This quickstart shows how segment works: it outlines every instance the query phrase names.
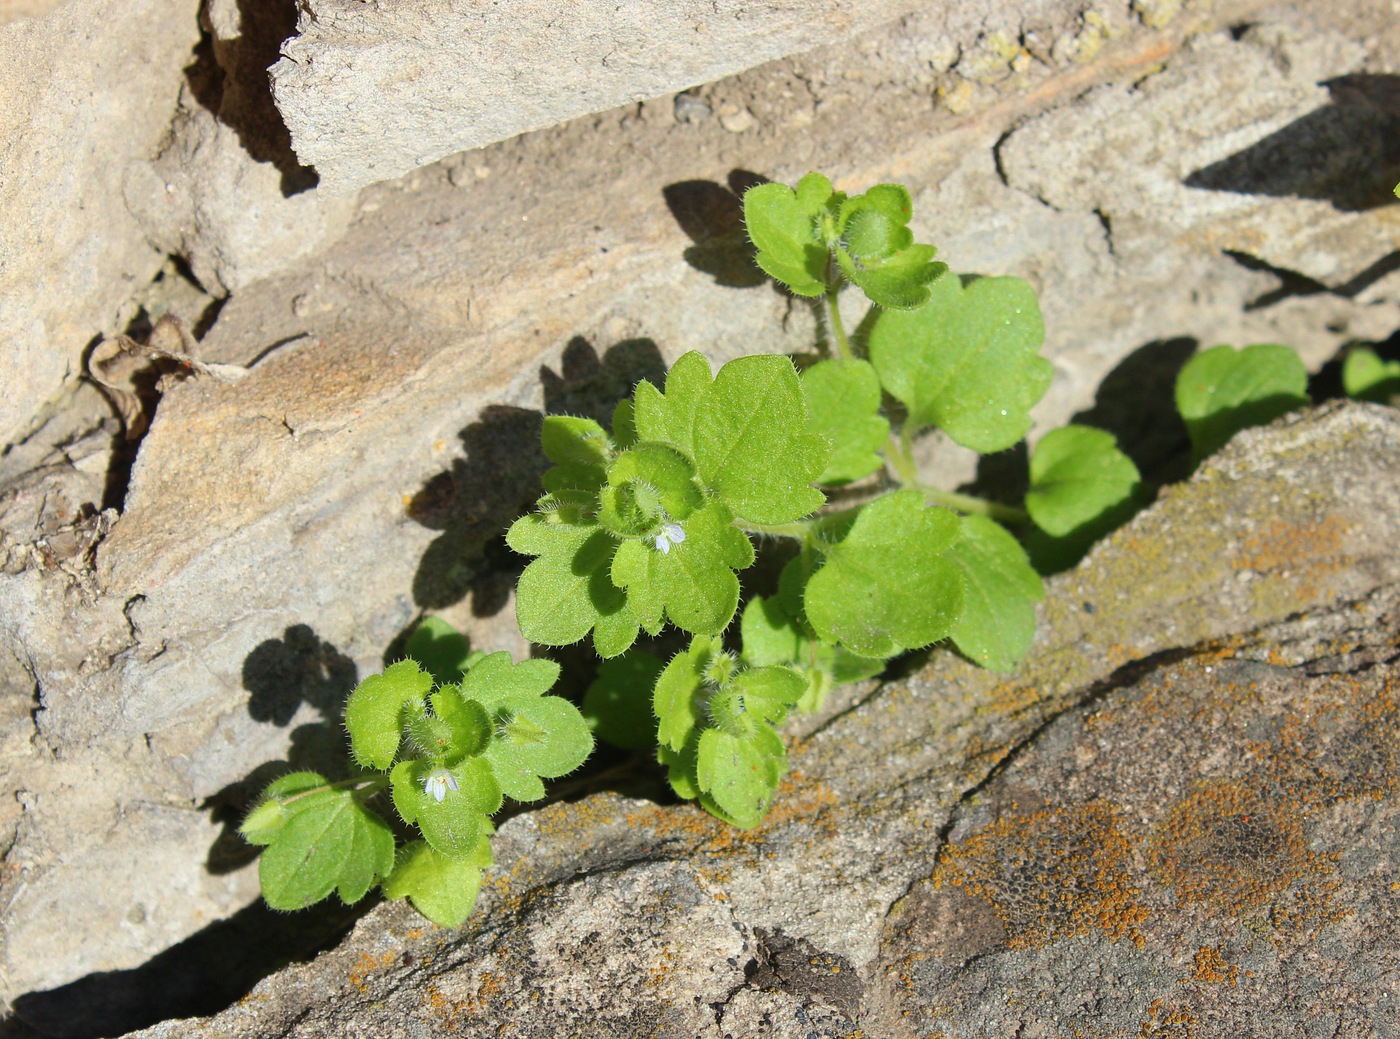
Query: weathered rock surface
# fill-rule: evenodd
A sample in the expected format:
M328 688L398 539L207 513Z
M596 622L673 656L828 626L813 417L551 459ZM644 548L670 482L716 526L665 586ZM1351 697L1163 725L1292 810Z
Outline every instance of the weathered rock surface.
M1400 862L1396 690L1400 688L1400 560L1392 539L1399 503L1400 422L1392 412L1346 404L1248 433L1052 586L1032 658L1009 680L940 653L921 672L846 703L811 725L792 748L793 771L768 822L748 833L727 828L690 806L665 807L605 794L516 817L500 827L497 860L475 918L457 932L430 927L399 903L377 907L336 950L264 981L235 1006L211 1020L167 1023L139 1034L149 1037L415 1034L715 1037L1284 1034L1305 1018L1343 1036L1386 1036L1398 983L1394 881Z
M239 784L266 761L311 753L344 695L420 610L433 609L470 628L478 646L523 651L508 608L512 564L497 535L534 496L540 410L583 413L691 347L720 360L748 350L807 348L813 328L809 311L756 284L734 239L736 195L751 169L789 180L820 166L853 188L896 177L915 188L920 230L958 270L1027 275L1042 293L1058 381L1038 413L1045 426L1084 412L1138 447L1146 430L1170 428L1167 385L1195 340L1302 342L1314 364L1396 304L1384 276L1358 295L1347 281L1309 286L1220 254L1218 242L1194 233L1163 247L1160 266L1118 260L1119 243L1147 241L1092 212L1093 192L1046 205L1031 193L1074 157L1052 150L1053 174L1020 155L1013 187L997 172L998 142L1017 124L1027 133L1089 89L1188 61L1195 79L1228 83L1268 45L1254 32L1235 39L1190 4L1162 29L1143 27L1127 2L1106 8L1104 27L1049 4L1044 18L980 14L952 36L943 11L923 10L888 29L693 91L487 148L362 193L346 235L285 273L235 292L202 345L206 360L252 365L240 383L171 382L124 489L103 427L19 446L39 467L7 479L0 502L0 681L6 798L0 803L2 976L10 997L134 966L254 899L246 854L226 856L227 828L249 791ZM1193 130L1189 163L1164 148L1158 180L1185 177L1249 148L1284 119L1318 101L1312 76L1381 75L1394 24L1385 5L1309 7L1255 15L1302 34L1297 73L1218 93L1213 115L1239 130L1224 150ZM1344 560L1310 585L1278 577L1289 539L1284 529L1258 584L1227 585L1237 597L1276 597L1253 623L1370 588L1380 577L1345 560L1339 532L1322 527L1320 553ZM1121 633L1116 656L1212 637L1213 591L1160 623L1196 625L1167 634ZM1209 128L1144 88L1109 115L1082 104L1088 135L1139 117ZM1384 273L1389 207L1345 212L1360 248L1340 255L1355 263L1367 247ZM1232 211L1231 233L1266 235L1297 200L1238 192L1253 208ZM1303 270L1315 241L1301 231L1269 241L1271 262ZM1142 594L1176 602L1180 563L1141 568ZM964 459L934 446L928 463L951 483L971 473ZM1219 187L1175 191L1172 205L1218 207ZM1112 202L1121 213L1151 212L1151 192L1122 190ZM1059 662L1071 690L1092 680L1069 649ZM108 498L122 510L101 523L85 506ZM1259 4L1215 5L1221 22ZM159 819L161 841L130 821ZM1146 471L1170 454L1138 457ZM1248 511L1243 497L1221 516Z
M283 59L272 68L275 93L299 158L319 172L325 192L340 194L398 176L452 154L627 103L656 98L791 54L840 40L910 12L912 0L834 0L815 8L780 2L648 0L609 7L562 5L541 0L502 7L461 0L433 0L408 6L366 4L345 0L310 0L299 11L298 35L283 47Z
M96 334L119 329L119 313L135 287L151 280L165 259L149 245L138 222L120 205L112 190L126 164L152 153L166 131L190 52L198 38L195 0L72 0L49 11L31 10L36 17L0 24L0 153L5 156L0 198L0 335L4 392L0 397L0 447L23 433L42 404L58 393L65 379L80 370L82 350Z

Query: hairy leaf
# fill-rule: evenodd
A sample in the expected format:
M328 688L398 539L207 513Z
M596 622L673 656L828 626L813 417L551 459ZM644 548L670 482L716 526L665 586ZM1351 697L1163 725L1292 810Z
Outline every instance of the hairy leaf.
M834 359L820 362L802 373L801 380L808 407L807 433L825 437L833 444L833 453L817 482L824 484L842 484L861 479L879 470L884 463L878 452L889 437L889 422L880 414L881 394L879 377L867 361L854 359Z
M820 174L808 173L795 188L775 183L762 184L749 189L743 197L744 222L749 235L757 250L755 261L763 271L798 295L810 297L822 295L827 290L826 275L829 250L820 233L819 220L835 197L830 181Z
M707 670L713 658L724 652L722 640L711 637L695 637L685 650L675 656L663 669L655 684L652 701L654 714L658 720L657 737L662 746L677 752L682 749L694 730L706 723L699 695L705 685Z
M740 518L763 524L779 524L805 517L824 503L824 495L810 485L824 470L832 449L826 438L806 433L807 409L799 379L790 359L772 354L741 357L723 366L696 409L694 427L694 456L702 483Z
M546 490L554 492L570 489L593 491L602 483L604 471L613 456L613 445L603 428L593 420L571 416L548 416L543 420L541 436L543 452L555 465L543 475L542 482Z
M542 778L552 778L567 774L580 766L592 751L594 743L586 721L574 705L561 697L547 696L521 700L512 700L496 714L497 736L486 749L484 757L491 765L503 792L517 801L529 802L546 796Z
M384 894L390 898L407 898L420 913L439 926L451 928L458 926L467 918L475 904L481 886L483 869L492 863L489 835L483 834L474 852L465 858L454 858L443 855L421 840L412 841L402 847L396 856L392 871L383 883Z
M420 759L404 761L395 766L390 776L393 804L405 822L416 824L429 844L447 857L462 858L472 854L483 834L489 832L489 816L499 810L503 801L501 789L490 764L478 757L469 757L448 769Z
M962 568L967 582L963 610L951 629L951 637L960 652L982 667L998 671L1011 671L1023 660L1031 644L1035 629L1034 603L1044 598L1043 581L1031 566L1025 551L1013 536L993 520L977 516L963 517L962 535L949 552L949 557Z
M652 441L670 444L687 457L693 458L692 430L699 401L712 383L711 369L705 357L697 351L690 351L678 359L667 374L664 394L645 381L638 384L634 397L634 415L635 431L639 441Z
M364 806L351 791L324 786L315 792L300 791L293 797L284 786L281 797L268 792L281 801L285 816L260 856L259 877L264 899L273 909L288 910L300 909L319 901L335 890L347 905L358 901L393 867L394 835L384 820ZM282 783L304 780L308 773L285 777Z
M770 729L761 726L751 737L737 737L716 729L707 729L701 733L698 744L696 767L697 785L722 811L727 820L746 830L761 823L771 805L777 785L788 766L782 740Z
M539 556L527 566L518 583L516 600L517 618L522 633L530 641L544 645L568 645L583 639L595 627L595 646L602 656L615 656L630 646L637 634L637 621L624 596L609 576L619 541L596 525L555 523L537 513L516 520L507 535L507 543L517 551Z
M1037 353L1044 339L1044 327L1035 293L1027 283L1017 278L980 278L964 288L959 278L949 275L932 282L929 302L913 311L883 311L874 320L868 336L869 355L885 389L907 406L913 427L937 425L958 443L983 453L1004 450L1019 441L1031 427L1030 409L1043 395L1051 382L1052 366Z
M352 693L347 704L345 722L351 738L351 750L356 761L364 767L388 770L397 755L403 734L403 709L407 704L420 703L434 684L432 675L422 670L414 659L394 663L382 673L365 679Z
M904 489L864 505L841 541L821 546L827 561L808 581L805 594L805 614L821 639L841 642L857 655L885 658L905 649L920 648L947 636L962 610L964 587L963 571L945 556L959 535L959 517L946 510L925 508L920 492Z

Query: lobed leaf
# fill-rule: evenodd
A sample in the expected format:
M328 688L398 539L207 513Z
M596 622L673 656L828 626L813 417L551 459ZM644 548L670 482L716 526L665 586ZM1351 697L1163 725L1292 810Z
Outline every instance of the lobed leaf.
M818 221L836 196L828 179L818 173L809 173L793 188L775 183L758 185L745 192L743 199L744 224L757 251L755 261L761 269L797 295L809 297L821 296L827 289L826 274L829 250L819 231Z
M659 631L664 617L691 634L717 634L729 625L737 607L740 586L734 572L753 564L753 547L746 535L735 527L729 509L717 502L711 502L679 523L686 537L664 552L641 540L624 541L617 549L611 571L612 583L625 590L627 606L646 630L653 634Z
M884 388L905 405L913 428L936 425L958 443L983 453L1004 450L1019 441L1031 427L1030 408L1046 393L1052 377L1052 365L1037 355L1045 332L1035 293L1027 283L1017 278L980 278L964 288L959 278L949 275L932 282L929 302L912 311L882 311L873 321L868 338L869 355Z
M483 834L472 854L462 858L445 857L424 841L415 840L400 848L391 871L383 882L384 894L390 898L407 898L420 913L441 927L457 927L467 918L475 904L482 882L482 871L492 863L489 834Z
M364 806L351 791L328 788L282 803L286 816L261 853L259 864L259 878L264 899L271 908L282 910L300 909L324 899L334 890L347 905L359 901L393 866L395 840L392 832L384 820Z
M1044 598L1044 583L1032 567L1025 551L1011 534L992 520L978 516L963 517L962 535L947 554L962 569L967 582L963 610L949 633L957 649L972 661L989 670L1011 671L1025 658L1035 633L1034 603Z
M541 645L561 646L579 642L593 629L595 646L601 656L617 656L634 642L639 624L622 591L611 580L610 573L619 542L598 526L551 523L548 518L535 514L518 519L507 534L507 543L517 551L539 556L526 567L517 585L516 599L517 619L523 636Z
M434 685L432 675L420 669L417 662L411 659L394 663L382 673L365 679L350 695L346 708L345 723L350 735L352 756L363 767L388 770L398 753L404 727L403 710L407 704L420 703Z
M787 767L786 753L781 740L771 729L760 727L751 737L737 737L716 729L706 729L699 735L695 775L698 788L718 806L726 820L743 829L753 828L762 821L770 807L778 784Z
M654 686L652 703L657 724L657 738L662 747L675 752L681 751L690 737L705 722L698 696L705 684L706 671L712 658L723 651L723 643L719 638L696 636L686 649L676 655L663 669Z
M1306 370L1295 352L1283 345L1257 344L1238 351L1227 345L1216 346L1192 357L1177 376L1175 399L1192 441L1194 457L1198 460L1217 451L1239 430L1269 422L1308 403Z
M697 351L689 351L677 360L667 374L664 394L646 381L638 383L634 396L634 421L638 441L652 441L670 444L689 458L694 458L692 435L696 410L702 397L709 388L713 379L708 361Z
M808 515L825 503L824 495L810 485L825 469L832 448L826 438L806 433L807 409L800 381L790 358L774 355L756 355L736 359L723 366L697 407L694 416L693 455L702 483L737 516L759 524L782 524Z
M819 362L801 373L801 386L807 402L807 433L825 437L833 446L833 453L816 482L824 484L842 484L861 479L878 471L884 464L878 452L889 437L889 422L880 414L881 392L879 378L869 362L856 359L833 359Z
M547 491L555 492L567 489L595 490L602 482L604 472L613 455L613 445L605 430L594 420L572 416L547 416L542 422L541 441L544 454L555 465L542 476L542 483Z
M469 757L449 768L438 767L422 759L406 760L395 766L390 777L392 798L396 809L405 822L417 825L430 845L443 855L455 858L470 856L483 835L489 832L489 816L499 810L503 802L502 791L490 764L479 757ZM430 791L430 780L443 773L449 774L457 789L446 788L440 801Z
M1030 487L1026 496L1026 507L1033 522L1048 534L1057 537L1065 536L1114 512L1132 500L1140 482L1139 472L1130 458L1118 449L1112 434L1086 426L1069 425L1046 434L1035 447L1030 460Z
M578 768L592 752L594 741L586 721L574 705L561 697L545 696L522 701L512 700L496 715L497 735L482 755L491 765L496 779L505 795L522 802L539 800L546 795L542 779L564 775Z
M962 570L945 556L961 531L959 518L948 510L924 507L922 494L912 489L898 491L863 506L843 539L833 544L821 546L826 562L807 582L804 604L808 621L822 640L842 643L853 652L864 657L888 657L903 650L923 647L947 636L963 609L964 581Z

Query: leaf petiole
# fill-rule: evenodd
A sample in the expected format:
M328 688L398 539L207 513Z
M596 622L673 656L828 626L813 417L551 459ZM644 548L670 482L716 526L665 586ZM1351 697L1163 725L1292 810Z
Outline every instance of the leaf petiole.
M853 359L854 355L839 311L838 297L840 286L839 281L827 289L825 296L830 326L836 345L838 356L844 359Z
M370 791L376 792L389 786L389 775L379 776L357 776L300 791L279 801L283 804L290 804L302 798L331 791L347 790L354 792Z

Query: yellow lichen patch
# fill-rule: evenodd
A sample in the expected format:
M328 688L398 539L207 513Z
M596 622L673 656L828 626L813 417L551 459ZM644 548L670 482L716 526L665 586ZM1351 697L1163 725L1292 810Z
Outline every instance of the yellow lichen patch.
M1193 970L1191 976L1182 983L1197 981L1213 984L1228 984L1233 987L1237 985L1239 970L1238 966L1226 962L1220 950L1209 946L1202 946L1193 958Z
M1313 911L1321 908L1339 884L1334 876L1333 857L1309 850L1301 815L1290 799L1271 797L1255 786L1239 780L1217 780L1204 783L1172 807L1147 843L1148 865L1159 882L1173 889L1179 904L1202 904L1236 917L1267 906L1282 905L1285 894L1297 883L1303 886L1294 896L1306 900Z
M1006 716L1015 716L1032 707L1043 699L1043 695L1038 686L1015 680L999 683L988 692L986 707L992 712Z
M1138 889L1132 885L1126 869L1129 841L1118 828L1115 808L1100 800L1001 819L959 844L945 846L932 879L936 888L950 883L985 901L1005 926L1008 948L1033 947L1066 937L1099 933L1113 940L1128 939L1139 945L1144 944L1139 929L1149 911L1137 903Z

